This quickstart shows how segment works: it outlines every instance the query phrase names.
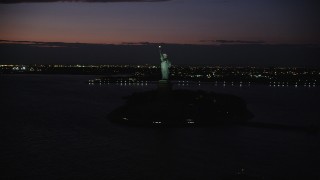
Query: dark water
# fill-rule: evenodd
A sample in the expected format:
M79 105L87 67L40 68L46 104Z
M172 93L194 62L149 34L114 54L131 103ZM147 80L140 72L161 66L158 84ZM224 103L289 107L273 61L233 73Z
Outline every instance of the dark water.
M265 179L319 179L320 161L320 143L318 134L274 129L237 126L233 127L169 128L149 128L125 127L109 123L106 117L107 113L123 103L122 97L137 91L143 91L157 88L153 85L144 86L89 85L85 82L93 76L35 75L0 75L1 148L0 152L1 172L0 179L69 179L73 178L82 179L220 179L236 173L243 167L248 175L263 177ZM249 108L256 117L251 120L256 122L277 123L302 126L313 124L319 126L320 113L319 109L320 95L319 87L311 88L298 88L290 87L276 88L265 86L236 87L226 86L201 85L187 88L209 90L237 95L246 100Z

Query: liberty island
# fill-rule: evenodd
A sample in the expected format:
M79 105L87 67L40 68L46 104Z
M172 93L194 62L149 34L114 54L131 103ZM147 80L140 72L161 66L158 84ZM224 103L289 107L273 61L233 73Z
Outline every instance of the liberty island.
M126 104L109 113L108 117L111 121L128 125L140 125L138 126L153 125L172 126L217 125L235 123L245 123L248 119L252 118L252 114L247 109L245 101L238 97L231 95L219 94L212 92L185 90L173 90L169 79L171 63L168 58L167 54L162 52L161 46L159 46L161 65L161 80L159 80L157 89L133 94L126 97ZM213 116L211 115L214 114L214 118L207 118Z

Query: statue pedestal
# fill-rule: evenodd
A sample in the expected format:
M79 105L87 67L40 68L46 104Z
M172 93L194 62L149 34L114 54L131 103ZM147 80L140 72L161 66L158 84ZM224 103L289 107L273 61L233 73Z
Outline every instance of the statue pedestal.
M166 94L172 91L172 85L170 81L168 80L159 80L158 85L158 92L161 94Z

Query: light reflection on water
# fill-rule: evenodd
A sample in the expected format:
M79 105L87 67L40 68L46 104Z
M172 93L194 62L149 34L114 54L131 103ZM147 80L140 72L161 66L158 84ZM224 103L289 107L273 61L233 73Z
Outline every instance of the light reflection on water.
M241 87L258 86L256 85L262 86L266 86L274 88L283 88L287 87L304 88L314 88L318 87L316 83L302 83L298 84L296 83L280 82L271 82L268 84L256 84L249 82L204 82L184 81L174 81L171 83L177 86L193 86L198 85L196 86L201 86L206 85L204 86L210 85L218 87ZM89 85L108 85L129 86L146 86L150 85L153 86L157 84L157 82L155 81L151 81L131 82L121 81L113 83L109 82L103 83L104 82L96 83L94 82L89 80Z

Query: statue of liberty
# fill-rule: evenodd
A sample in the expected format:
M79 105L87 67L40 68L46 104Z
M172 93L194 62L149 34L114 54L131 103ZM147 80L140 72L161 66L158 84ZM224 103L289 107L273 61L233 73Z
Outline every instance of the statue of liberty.
M161 62L161 66L162 80L168 80L169 78L169 68L171 67L171 63L168 58L167 55L168 54L162 53L161 46L159 46L160 56Z

